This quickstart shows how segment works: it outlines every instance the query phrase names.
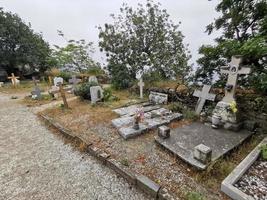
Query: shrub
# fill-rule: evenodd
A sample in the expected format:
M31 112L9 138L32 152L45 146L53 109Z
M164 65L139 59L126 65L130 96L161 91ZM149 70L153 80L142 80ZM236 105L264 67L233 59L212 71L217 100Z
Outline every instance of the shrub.
M90 92L90 87L95 86L99 85L98 84L94 82L86 82L88 83L83 83L75 88L74 90L74 94L77 96L79 96L84 99L90 100L91 99Z
M105 88L103 93L104 99L104 101L109 101L111 99L112 95L112 90L109 88Z
M70 72L66 72L62 71L56 76L62 77L64 80L64 81L68 82L69 78L70 80L72 75Z

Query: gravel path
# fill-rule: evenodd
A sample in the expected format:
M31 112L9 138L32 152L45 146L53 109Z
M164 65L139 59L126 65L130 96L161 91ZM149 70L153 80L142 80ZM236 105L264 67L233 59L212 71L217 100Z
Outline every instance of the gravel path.
M56 136L38 122L37 117L26 107L17 103L17 100L11 100L9 96L0 93L0 199L3 200L13 199L11 200L50 199L87 199L92 200L109 199L138 200L149 199L134 188L131 188L125 180L117 177L115 173L99 163L93 158L72 149L72 147L64 144L62 140Z

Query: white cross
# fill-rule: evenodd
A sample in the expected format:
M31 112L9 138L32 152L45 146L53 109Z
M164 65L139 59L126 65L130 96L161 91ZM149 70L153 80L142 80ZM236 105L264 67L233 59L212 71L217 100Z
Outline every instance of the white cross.
M204 106L206 100L214 101L214 100L216 96L215 94L209 93L211 86L209 85L204 85L202 89L202 91L198 90L195 90L193 96L199 97L195 110L196 113L199 114L200 114Z
M141 77L139 81L138 85L140 88L140 98L143 99L143 91L144 83L142 77Z
M221 68L220 72L223 74L228 74L227 84L226 87L225 91L225 95L222 101L229 103L230 103L233 101L235 101L234 95L235 95L236 86L237 86L238 75L243 74L248 74L252 71L251 70L250 68L240 67L241 61L242 63L242 58L240 57L232 56L229 66L223 67ZM225 68L229 68L230 69L225 69Z

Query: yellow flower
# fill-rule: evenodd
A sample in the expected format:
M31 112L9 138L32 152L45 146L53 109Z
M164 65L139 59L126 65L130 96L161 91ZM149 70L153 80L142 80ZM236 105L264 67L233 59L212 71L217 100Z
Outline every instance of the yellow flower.
M234 101L233 100L230 104L230 107L233 113L236 113L238 111L236 102Z

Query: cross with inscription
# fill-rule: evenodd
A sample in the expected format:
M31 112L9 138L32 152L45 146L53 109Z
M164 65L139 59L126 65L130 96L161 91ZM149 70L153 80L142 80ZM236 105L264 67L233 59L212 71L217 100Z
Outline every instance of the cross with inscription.
M199 97L199 99L196 106L195 111L198 114L200 114L204 106L206 100L214 101L216 96L215 94L209 93L211 86L209 85L204 85L202 91L198 90L195 90L193 96Z
M11 75L12 76L7 78L10 79L11 79L12 84L15 88L16 87L18 80L16 80L20 77L16 77L13 72Z
M237 84L238 76L239 75L245 75L250 73L252 69L248 68L242 67L240 65L242 61L242 57L234 56L232 56L229 66L223 67L221 68L220 72L223 74L228 74L227 85L226 83L225 91L225 95L222 101L229 103L230 103L235 100L234 95L235 97L235 92ZM227 68L229 69L224 69Z
M139 81L138 85L140 88L140 99L143 99L143 90L144 84L142 76Z

